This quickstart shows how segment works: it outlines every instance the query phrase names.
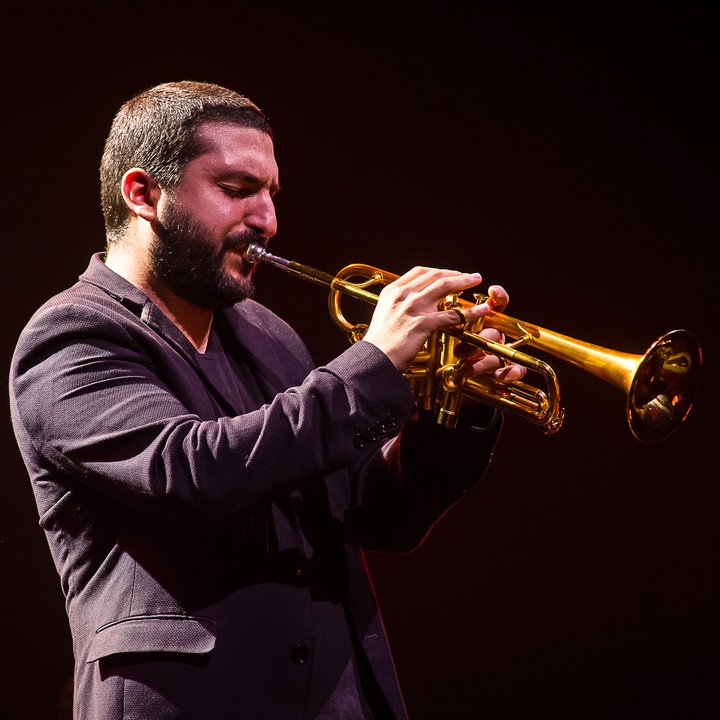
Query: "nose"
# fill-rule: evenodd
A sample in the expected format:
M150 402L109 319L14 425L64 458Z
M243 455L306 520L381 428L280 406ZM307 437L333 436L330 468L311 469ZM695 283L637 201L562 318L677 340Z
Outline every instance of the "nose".
M274 202L272 196L269 192L258 193L253 199L251 206L245 220L246 225L255 229L266 239L273 237L277 231L277 219Z

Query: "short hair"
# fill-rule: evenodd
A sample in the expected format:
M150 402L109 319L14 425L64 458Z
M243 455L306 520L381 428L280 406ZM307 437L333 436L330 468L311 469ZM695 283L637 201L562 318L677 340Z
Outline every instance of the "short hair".
M180 182L185 167L189 161L203 153L207 148L198 141L198 128L209 122L229 123L258 130L273 137L272 129L268 118L259 107L248 98L229 89L215 84L191 81L167 82L145 90L123 104L115 116L105 143L100 166L101 202L108 243L120 239L128 226L131 214L123 198L121 188L122 178L126 171L134 167L141 167L165 188L172 188Z

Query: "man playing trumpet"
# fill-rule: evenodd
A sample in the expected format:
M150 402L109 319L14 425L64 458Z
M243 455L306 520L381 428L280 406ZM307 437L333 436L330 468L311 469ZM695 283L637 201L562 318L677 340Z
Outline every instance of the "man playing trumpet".
M228 89L205 83L177 82L149 88L124 104L113 121L101 161L101 194L107 234L105 252L94 255L77 283L46 302L26 325L17 344L11 371L12 420L65 597L75 656L74 716L84 720L126 718L404 718L406 714L382 622L362 555L364 549L408 552L419 545L439 518L483 477L501 428L501 413L478 402L465 409L456 429L446 429L417 409L403 374L432 332L459 324L457 311L437 309L441 299L479 284L480 274L416 267L382 289L365 337L325 365L316 368L300 338L283 320L251 298L256 268L244 255L249 243L267 244L278 230L273 198L280 188L271 128L265 115L248 99ZM509 381L523 377L523 368L482 353L471 364L471 374L488 373ZM468 323L507 305L508 293L493 285L488 301L462 311ZM487 338L503 341L498 330L485 330Z

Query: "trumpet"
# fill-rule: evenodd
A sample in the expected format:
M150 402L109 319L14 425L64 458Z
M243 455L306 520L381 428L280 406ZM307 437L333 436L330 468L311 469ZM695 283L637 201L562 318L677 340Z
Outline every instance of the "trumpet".
M513 414L539 427L547 436L556 433L562 425L565 414L556 373L548 363L517 348L530 346L582 369L626 393L626 416L632 435L641 442L652 443L665 439L684 421L690 411L699 380L703 352L692 332L682 329L671 330L654 341L643 355L620 352L569 337L492 310L481 320L470 323L464 321L463 309L475 304L456 295L450 295L439 302L438 309L458 311L459 325L432 334L404 374L419 407L434 411L439 424L451 428L457 425L462 399L472 399ZM366 264L356 263L346 266L335 275L271 254L261 244L250 244L244 254L249 263L266 263L301 279L329 289L328 308L331 317L352 344L362 339L369 324L351 322L345 317L341 305L342 296L347 296L372 305L377 303L378 295L368 288L387 285L400 276ZM468 361L454 354L458 343L466 343L506 361L519 364L542 379L541 387L528 383L528 374L520 381L504 382L489 375L469 376ZM493 341L480 335L482 328L494 328L505 336L506 344ZM487 296L475 294L474 303L485 301Z

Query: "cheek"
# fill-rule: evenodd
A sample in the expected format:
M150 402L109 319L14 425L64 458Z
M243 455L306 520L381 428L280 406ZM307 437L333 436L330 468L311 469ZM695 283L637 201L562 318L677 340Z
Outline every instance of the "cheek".
M184 209L206 225L212 225L227 222L238 213L238 202L230 198L218 188L204 185L199 188L194 188L194 192L188 192L178 195L177 200Z
M196 221L207 241L221 248L227 236L232 234L233 230L237 228L237 222L234 214L230 212L222 206L199 205L194 215Z
M236 231L246 216L245 208L242 203L228 199L219 200L215 197L214 202L209 202L198 208L198 215L207 226L214 229L219 235L226 235Z

